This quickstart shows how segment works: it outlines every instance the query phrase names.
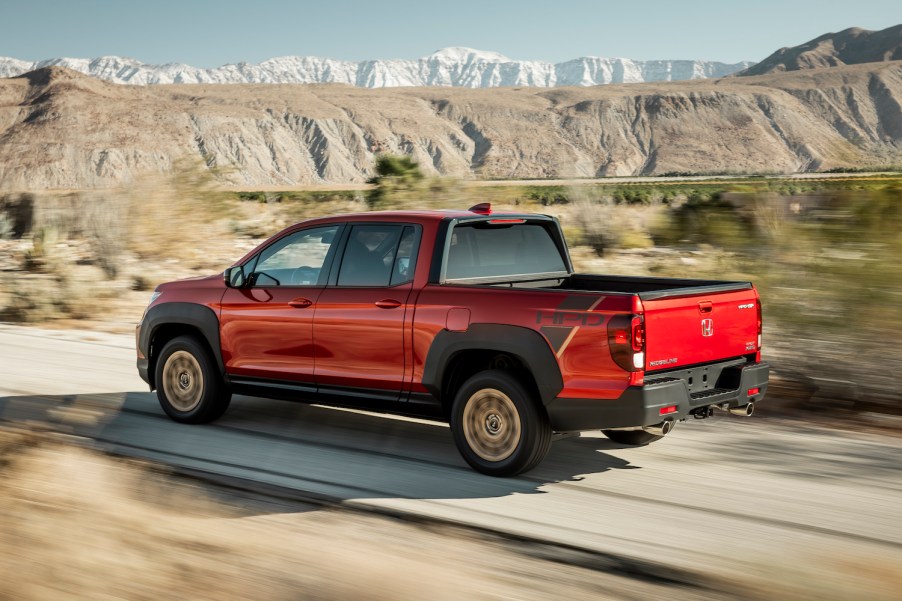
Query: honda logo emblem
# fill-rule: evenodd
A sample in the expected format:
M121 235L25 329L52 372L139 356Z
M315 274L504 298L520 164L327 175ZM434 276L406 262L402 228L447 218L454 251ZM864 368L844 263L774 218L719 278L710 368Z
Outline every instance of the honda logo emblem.
M702 336L707 337L713 336L714 328L713 323L713 319L705 319L701 320Z

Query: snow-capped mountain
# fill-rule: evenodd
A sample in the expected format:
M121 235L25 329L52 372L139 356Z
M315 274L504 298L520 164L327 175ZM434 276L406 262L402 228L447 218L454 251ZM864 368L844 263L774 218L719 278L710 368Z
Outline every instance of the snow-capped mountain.
M677 60L637 61L619 58L584 57L556 64L540 61L512 60L498 53L456 47L442 49L428 56L414 60L371 60L354 62L315 57L292 56L273 58L258 64L238 63L207 69L176 63L152 65L134 59L108 56L91 59L57 58L33 62L0 57L0 77L9 77L47 66L60 66L115 83L136 85L182 83L342 83L371 88L413 86L449 86L475 88L510 86L546 87L563 86L587 86L612 83L632 83L709 78L725 76L749 67L751 62L731 64L707 61Z

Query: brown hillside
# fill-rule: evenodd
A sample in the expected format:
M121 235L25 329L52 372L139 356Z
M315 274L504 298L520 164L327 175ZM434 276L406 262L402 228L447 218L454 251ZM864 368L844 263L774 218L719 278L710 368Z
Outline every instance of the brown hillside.
M902 61L751 77L578 88L506 88L481 90L438 88L362 89L339 85L169 85L139 87L110 84L55 67L0 81L0 186L10 189L85 188L117 185L144 171L168 171L182 158L198 160L219 168L224 182L245 186L287 186L328 182L364 182L371 174L376 152L411 153L428 171L458 177L528 178L655 174L677 171L786 172L839 166L902 163Z
M764 60L737 74L739 76L768 74L768 73L876 62L902 60L902 24L879 31L873 31L856 28L847 29L837 33L828 33L798 46L782 48Z

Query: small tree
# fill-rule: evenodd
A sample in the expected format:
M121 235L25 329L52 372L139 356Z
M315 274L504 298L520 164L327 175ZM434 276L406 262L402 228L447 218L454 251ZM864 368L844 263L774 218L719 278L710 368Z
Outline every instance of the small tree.
M387 154L377 156L375 168L376 175L367 182L376 186L367 196L367 202L370 208L378 208L387 204L409 200L414 196L423 192L424 176L419 167L418 163L409 156L402 156Z

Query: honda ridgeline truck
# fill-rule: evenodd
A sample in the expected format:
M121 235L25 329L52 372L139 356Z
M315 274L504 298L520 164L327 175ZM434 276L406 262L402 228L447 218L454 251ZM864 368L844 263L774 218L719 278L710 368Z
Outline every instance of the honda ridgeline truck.
M320 218L296 224L273 236L221 274L159 285L136 331L138 370L171 418L184 423L210 422L225 413L233 393L352 407L448 420L461 456L477 471L496 476L514 475L533 468L546 456L554 434L598 430L617 443L640 446L663 438L679 420L711 416L715 408L748 416L767 390L769 367L761 361L762 308L754 285L743 282L575 274L558 220L545 215L494 213L487 204L464 211L380 212Z

